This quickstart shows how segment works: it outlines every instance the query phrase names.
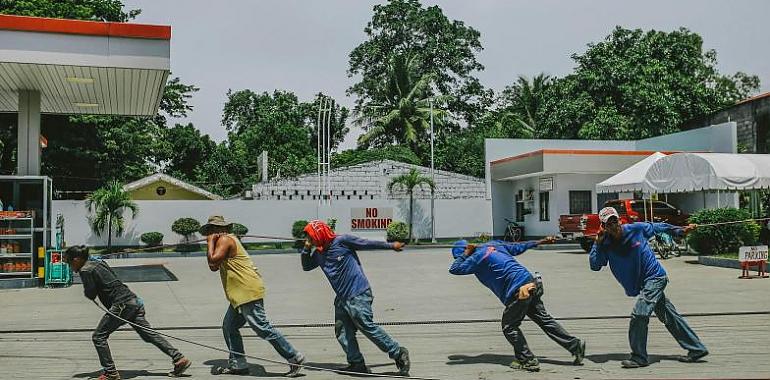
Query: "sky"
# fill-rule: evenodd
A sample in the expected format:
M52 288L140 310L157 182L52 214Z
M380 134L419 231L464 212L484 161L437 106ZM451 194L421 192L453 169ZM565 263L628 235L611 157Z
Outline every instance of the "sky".
M142 13L134 22L172 25L171 64L173 75L200 88L191 100L194 110L184 119L175 122L190 122L217 141L226 140L226 131L221 125L221 114L228 90L250 89L258 93L278 89L294 91L301 100L310 100L319 90L332 96L344 105L352 108L355 98L345 96L345 90L356 81L347 75L349 52L366 38L363 29L372 16L372 6L383 1L355 0L124 0L128 9L142 8ZM770 33L766 28L770 7L770 0L648 0L635 2L611 0L478 0L422 1L426 5L438 4L450 19L461 20L479 31L484 49L477 57L486 69L476 74L486 87L499 90L512 83L519 74L530 77L542 73L558 76L570 73L575 66L570 55L585 51L587 43L602 40L616 26L668 31L685 27L701 35L706 49L716 49L720 71L725 74L740 71L760 76L763 92L770 91ZM352 128L341 148L352 148L360 131Z

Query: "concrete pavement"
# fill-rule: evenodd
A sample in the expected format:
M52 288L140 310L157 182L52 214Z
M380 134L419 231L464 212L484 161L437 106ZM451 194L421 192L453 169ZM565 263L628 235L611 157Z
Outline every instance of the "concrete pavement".
M628 319L563 320L564 328L588 341L588 355L585 366L572 367L570 354L552 342L530 321L522 326L532 349L541 359L542 369L538 375L508 369L514 353L501 333L499 323L429 324L385 327L387 331L412 353L413 375L451 379L578 378L769 378L767 359L770 354L770 314L690 317L688 320L712 353L703 364L682 364L673 358L683 352L658 320L650 321L649 351L656 363L646 368L625 371L618 366L628 353L627 333ZM400 253L376 251L359 254L375 294L375 318L379 321L413 321L499 318L503 308L497 299L472 276L455 277L446 272L451 260L447 249L422 249ZM211 327L215 328L165 331L170 334L219 347L225 346L218 327L227 306L217 274L208 271L203 257L109 260L112 266L163 263L180 281L159 283L129 283L130 287L145 300L148 320L156 327ZM635 300L625 296L607 268L600 273L589 271L586 254L574 251L531 251L518 257L524 265L543 274L546 288L545 305L554 317L628 316ZM86 378L97 375L98 363L88 331L66 332L0 334L0 379L57 379ZM770 280L737 280L738 271L687 263L687 257L664 261L671 280L666 292L681 313L726 313L738 311L770 311ZM297 254L252 256L267 283L266 309L274 324L330 323L333 317L333 294L321 271L302 272ZM78 285L65 289L0 290L0 330L55 329L93 329L102 313L82 296L82 287ZM133 331L120 331L110 339L115 360L125 379L164 379L171 363L156 348L143 342ZM317 328L282 328L289 340L307 355L309 361L323 367L342 367L346 362L331 327ZM173 342L195 363L189 372L194 378L209 379L211 366L224 364L225 354L179 342ZM368 363L376 373L395 372L392 362L363 337L358 337ZM244 328L247 354L280 359L269 345ZM288 368L251 360L253 377L278 377ZM305 379L338 379L346 376L307 370Z

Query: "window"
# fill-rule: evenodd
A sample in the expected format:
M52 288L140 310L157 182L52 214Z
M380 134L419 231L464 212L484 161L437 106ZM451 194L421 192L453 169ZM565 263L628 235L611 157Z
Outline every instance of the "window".
M584 214L591 213L592 209L591 200L591 190L587 191L569 191L569 204L570 214Z
M550 221L549 210L549 192L539 192L539 221Z

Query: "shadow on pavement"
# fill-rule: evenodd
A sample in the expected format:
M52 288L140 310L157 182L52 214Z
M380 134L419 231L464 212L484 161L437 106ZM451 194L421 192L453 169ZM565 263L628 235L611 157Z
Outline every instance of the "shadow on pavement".
M119 370L122 379L129 379L149 377L149 376L156 377L168 377L168 371L162 372L151 372L147 370ZM101 370L85 373L74 374L72 378L90 379L94 379L98 378L101 374ZM190 375L183 375L180 377L190 377Z
M348 365L347 364L333 363L308 362L304 365L327 369L333 371L341 370ZM377 364L366 364L371 369L382 367L393 366L393 363L381 363ZM367 376L364 374L359 375L345 374L334 372L337 376L362 377L366 377L371 378L371 376ZM399 376L399 373L394 371L395 372L372 372L380 375ZM313 371L320 372L320 370L312 369L305 369L308 371Z
M447 365L454 365L477 364L498 364L509 368L511 362L516 358L512 355L488 354L480 354L475 356L463 355L449 355ZM537 358L539 362L545 364L569 366L573 365L571 360L567 361L557 360L550 359L546 357L538 356Z
M618 362L629 359L629 353L609 353L607 354L593 354L584 356L586 359L599 364L606 363L610 361L616 361ZM658 363L663 360L678 361L679 355L659 355L651 354L648 359L650 364Z
M257 364L253 364L249 363L249 371L248 375L243 376L264 377L281 377L285 375L285 372L269 372L262 366ZM226 367L230 364L227 359L214 359L203 362L203 365L210 366L213 376L213 371L215 367ZM222 378L240 377L242 376L225 376ZM287 368L288 371L288 365Z

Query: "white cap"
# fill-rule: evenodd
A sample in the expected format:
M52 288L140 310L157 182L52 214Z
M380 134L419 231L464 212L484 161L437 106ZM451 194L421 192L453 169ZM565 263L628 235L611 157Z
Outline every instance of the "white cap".
M619 215L616 209L612 207L605 207L599 211L599 218L601 222L601 223L605 223L612 217L616 217L619 221Z

